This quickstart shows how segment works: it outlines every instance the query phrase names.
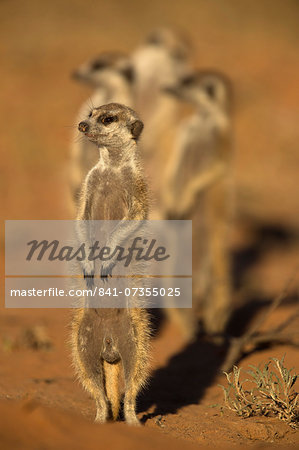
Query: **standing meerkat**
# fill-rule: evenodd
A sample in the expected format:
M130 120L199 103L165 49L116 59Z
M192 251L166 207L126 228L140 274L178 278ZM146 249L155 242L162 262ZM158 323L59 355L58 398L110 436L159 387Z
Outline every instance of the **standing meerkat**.
M231 85L227 78L219 72L206 70L191 75L182 79L178 85L168 88L168 92L189 103L195 108L194 113L184 121L178 132L177 146L173 154L166 180L164 201L166 217L174 219L193 219L193 245L192 249L193 279L193 310L171 311L180 321L189 338L194 336L197 328L198 314L202 321L206 332L211 334L223 332L230 315L232 302L230 261L228 249L228 230L232 215L232 160L231 111Z
M93 308L78 309L75 313L72 328L72 345L74 365L80 380L84 387L95 399L97 408L96 421L105 422L108 418L117 419L119 412L121 393L121 384L124 384L124 414L127 424L139 425L135 410L136 396L147 380L149 369L149 316L147 310L142 308L125 308ZM78 217L79 221L101 220L118 220L118 225L105 238L107 247L115 248L117 244L122 244L128 236L138 228L138 222L148 218L148 194L139 158L138 140L143 128L143 124L132 109L116 103L112 103L92 110L91 116L79 124L79 130L87 136L99 149L99 161L89 172L84 183L80 200ZM92 262L84 260L81 264L88 286L97 281L92 277L99 269ZM115 262L106 262L101 265L101 276L106 277L111 275ZM79 228L80 241L87 242L86 228Z
M133 69L128 57L122 53L114 52L106 52L79 67L72 75L74 79L92 88L94 91L90 97L81 106L78 113L76 123L80 122L88 116L93 108L109 103L116 102L130 106L133 106L132 86L133 84ZM73 139L71 150L71 162L70 167L71 187L73 198L77 200L83 182L88 172L98 162L98 153L95 146L90 142L88 138L76 133Z

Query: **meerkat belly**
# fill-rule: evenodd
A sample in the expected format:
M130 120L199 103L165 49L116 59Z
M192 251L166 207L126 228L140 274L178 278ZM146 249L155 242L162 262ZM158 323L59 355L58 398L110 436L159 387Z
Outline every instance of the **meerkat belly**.
M204 197L198 205L191 218L192 220L192 289L193 309L194 313L200 316L202 309L202 303L210 278L211 255L210 242L210 225L205 213L205 205L206 203Z
M131 321L129 311L124 308L119 309L115 308L111 309L87 309L83 316L79 330L78 337L79 350L83 359L95 366L103 360L112 364L119 361L122 350L123 343L131 341L133 344L133 340L129 338L132 331Z
M208 240L210 229L209 219L206 214L206 200L203 195L199 200L196 208L190 218L192 221L192 251L192 263L193 267L200 267L202 259L208 250Z
M95 200L93 203L94 207L93 216L93 220L122 220L126 216L128 208L125 197L125 193L123 187L124 182L123 177L115 172L106 170L100 175L101 181L95 193Z
M179 192L186 186L189 181L194 179L207 170L215 158L215 146L210 134L205 131L201 135L194 136L194 131L192 128L192 132L189 136L184 132L181 137L181 144L185 149L184 156L176 176L176 188ZM200 129L196 131L199 133Z

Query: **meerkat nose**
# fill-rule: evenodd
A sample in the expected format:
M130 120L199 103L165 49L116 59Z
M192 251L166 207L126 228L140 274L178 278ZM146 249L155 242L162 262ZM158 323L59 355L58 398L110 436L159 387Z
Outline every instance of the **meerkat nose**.
M83 132L87 132L89 130L89 126L88 123L84 122L80 122L78 126L79 131Z

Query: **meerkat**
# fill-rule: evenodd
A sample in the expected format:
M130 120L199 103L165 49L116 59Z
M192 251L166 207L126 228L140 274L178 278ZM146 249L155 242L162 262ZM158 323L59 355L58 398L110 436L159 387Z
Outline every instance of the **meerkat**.
M136 396L147 380L149 369L149 315L145 308L123 308L119 309L115 308L92 308L78 309L75 313L72 328L72 344L74 365L83 387L95 398L97 410L95 421L104 422L110 418L116 420L119 413L121 394L121 385L124 384L124 417L128 424L139 425L135 410ZM119 220L118 224L107 237L107 246L113 248L124 241L148 215L148 199L147 188L140 161L138 141L144 125L131 108L115 103L111 103L92 110L88 118L80 122L78 128L98 147L99 159L97 163L89 172L84 182L77 217L79 221L104 220ZM99 270L102 277L111 276L115 262L102 262L101 270L89 261L82 261L82 270L88 286L92 285L95 280L94 275ZM79 232L81 241L88 242L84 226Z
M148 175L152 181L151 186L157 207L159 209L161 184L160 180L163 175L163 169L171 152L173 136L173 132L177 122L178 104L174 98L163 95L161 88L166 85L175 83L186 72L190 71L190 56L192 52L188 39L183 35L170 29L161 28L153 31L139 47L133 53L131 58L135 76L134 92L135 98L135 108L142 117L147 126L142 141L142 151Z
M173 219L192 219L193 231L192 261L193 269L193 310L170 311L180 322L188 338L193 338L197 330L199 315L207 333L218 334L223 332L230 316L232 299L228 245L228 229L232 216L232 158L233 152L231 126L231 85L228 79L219 72L206 70L185 77L177 85L167 89L168 93L192 105L195 110L192 115L184 120L178 132L177 145L169 165L164 194L164 203L165 217Z
M85 63L72 73L72 77L76 80L92 88L94 91L87 101L86 100L80 108L77 117L76 124L86 118L93 108L109 103L116 102L130 106L133 106L133 96L132 92L133 78L133 68L128 57L122 53L114 52L106 52L91 60ZM73 199L77 201L81 186L88 172L96 163L98 159L98 155L95 147L86 137L76 133L73 138L71 149L70 173L71 181L71 188Z
M170 29L162 28L155 30L149 34L144 43L138 47L132 55L132 62L134 69L135 76L136 104L136 108L143 113L143 117L150 116L156 108L156 103L162 98L161 93L161 87L168 83L175 83L180 75L181 77L189 67L188 62L191 53L190 44L186 37Z

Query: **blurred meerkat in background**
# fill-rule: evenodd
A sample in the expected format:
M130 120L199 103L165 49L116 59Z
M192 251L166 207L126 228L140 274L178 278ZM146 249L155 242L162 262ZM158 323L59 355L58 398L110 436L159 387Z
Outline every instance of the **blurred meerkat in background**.
M87 222L96 220L107 221L114 220L118 221L111 232L100 229L101 238L111 250L123 244L148 216L148 194L140 160L138 140L143 128L143 124L131 108L115 103L92 109L91 115L79 123L79 131L85 134L96 146L99 154L97 163L89 172L84 182L79 206L78 221L80 242L90 243L90 233L86 226ZM83 386L95 399L97 408L96 421L104 422L110 418L116 420L119 414L122 386L124 384L124 416L128 424L139 425L135 410L136 396L147 380L149 368L149 344L150 326L148 311L140 306L140 298L135 297L139 307L107 308L83 308L75 311L72 326L72 347L73 361L76 371ZM87 285L90 289L97 281L94 275L100 272L102 279L111 276L113 268L118 263L110 259L100 263L86 259L80 263ZM134 281L122 278L120 282L123 290Z
M178 131L176 146L169 163L164 192L164 217L174 219L192 219L193 229L192 261L193 273L193 310L169 310L169 314L179 321L187 338L191 339L197 331L198 319L202 321L205 331L210 334L218 334L224 331L232 310L231 270L228 246L228 236L229 226L232 219L232 161L233 151L231 127L231 113L232 93L231 84L225 75L212 70L207 70L192 74L182 79L176 85L165 88L168 93L193 106L195 112L183 121Z
M76 122L77 123L86 118L94 107L98 107L104 104L116 102L130 106L133 106L133 97L132 93L133 77L133 69L129 59L126 55L116 52L106 52L87 62L72 73L74 79L91 87L94 91L90 97L83 104L79 110ZM89 170L95 165L98 160L98 151L95 145L84 136L80 136L76 131L71 148L71 162L70 166L71 188L74 200L77 201L81 186Z
M143 113L144 118L151 118L153 112L157 111L157 102L164 98L161 94L161 87L168 83L175 83L185 72L189 67L188 63L191 51L190 44L186 37L170 29L162 28L153 31L135 51L132 55L132 63L134 67L135 77L136 106L139 111Z
M152 188L155 201L159 203L159 199L161 188L161 179L167 159L171 152L173 135L178 119L177 114L179 110L177 100L169 96L165 96L161 90L162 86L175 84L184 74L190 70L189 63L191 52L191 46L187 38L179 33L167 28L154 30L139 47L132 53L132 63L134 68L135 78L134 90L135 94L135 108L147 125L142 140L142 151L148 174L152 180Z

